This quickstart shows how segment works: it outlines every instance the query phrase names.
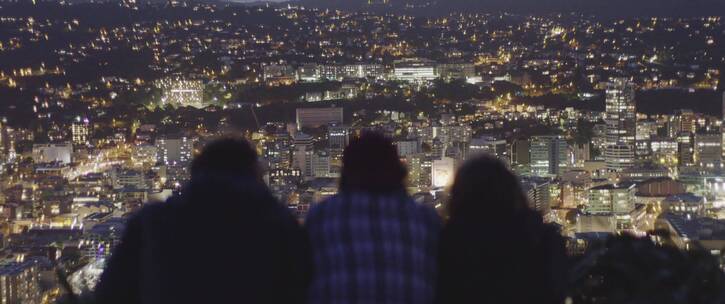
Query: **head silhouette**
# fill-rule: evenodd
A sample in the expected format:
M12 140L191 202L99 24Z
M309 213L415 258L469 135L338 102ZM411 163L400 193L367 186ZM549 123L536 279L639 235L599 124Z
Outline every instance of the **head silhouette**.
M353 192L362 192L385 193L400 191L404 189L404 182L407 175L407 171L401 162L398 156L397 150L390 140L380 133L372 132L365 132L358 138L353 139L344 152L343 159L343 166L341 175L340 188L342 191Z
M244 177L255 178L259 176L260 171L256 151L246 140L237 138L225 138L213 142L206 146L201 154L195 158L192 164L191 169L192 180L211 176L214 177L224 177L237 178Z
M499 160L489 156L480 156L466 162L458 171L451 191L451 198L448 208L451 219L458 218L476 217L480 218L483 213L503 217L515 215L521 211L528 210L527 198L525 197L517 177Z

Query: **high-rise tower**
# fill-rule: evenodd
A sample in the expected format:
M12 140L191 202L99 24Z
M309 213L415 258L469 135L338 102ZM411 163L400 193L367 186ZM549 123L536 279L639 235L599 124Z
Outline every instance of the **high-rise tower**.
M605 150L605 159L607 164L607 168L613 171L620 171L633 165L636 147L636 115L635 92L633 84L626 79L620 78L615 78L608 85L606 91L605 119L606 125L606 134L607 146Z
M722 142L725 143L725 91L723 92L722 101L722 121L721 128L722 138ZM725 159L725 144L723 144L722 153L723 159Z

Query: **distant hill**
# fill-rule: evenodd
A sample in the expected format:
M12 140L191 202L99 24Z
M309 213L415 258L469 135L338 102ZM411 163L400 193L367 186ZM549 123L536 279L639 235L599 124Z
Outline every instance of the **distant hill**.
M609 17L660 16L696 16L725 15L725 1L721 0L389 0L385 5L382 0L372 0L372 5L368 4L370 0L299 0L302 4L315 7L354 10L397 11L406 11L423 14L447 13L465 11L506 11L518 13L533 13L578 12L591 13Z

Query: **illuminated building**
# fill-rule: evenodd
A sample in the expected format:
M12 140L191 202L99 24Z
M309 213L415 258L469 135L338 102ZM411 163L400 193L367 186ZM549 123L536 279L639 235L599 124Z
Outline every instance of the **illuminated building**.
M89 120L84 118L84 119L77 117L75 121L72 123L71 127L72 141L74 145L82 146L86 146L90 143L89 138L90 140L90 129Z
M676 181L671 178L667 177L659 177L646 180L638 183L637 188L637 197L665 197L678 194L682 194L687 193L684 184L679 181Z
M688 250L698 248L719 255L725 247L725 221L721 220L704 217L696 217L679 214L666 213L656 220L655 229L667 231L674 245L683 250Z
M118 167L114 167L111 171L111 183L113 188L115 189L132 188L140 190L147 189L148 185L146 180L146 176L140 171L122 169Z
M652 139L650 142L650 148L652 152L654 159L658 159L657 155L661 156L668 155L677 155L678 149L678 144L676 140L672 139Z
M470 142L473 132L471 126L466 124L452 124L452 121L450 124L446 124L442 126L437 126L432 128L433 137L440 140L442 143L449 144L459 142Z
M346 71L346 75L351 78L369 78L377 80L383 79L385 75L385 69L382 65L376 64L355 64L353 65L348 65L345 67Z
M683 194L678 194L669 196L662 201L662 208L663 212L685 215L696 216L703 216L705 213L705 208L706 200L704 197L695 195L691 193L685 193Z
M405 157L409 172L408 179L411 186L421 191L429 188L432 183L432 163L431 159L422 153L416 154L411 154Z
M296 121L298 130L309 127L315 128L331 124L339 124L343 123L343 108L339 107L331 107L327 108L298 108L296 111Z
M594 214L619 214L621 215L628 214L634 209L636 188L634 183L622 183L618 184L610 184L594 187L589 189L588 202L585 209L587 213Z
M574 143L571 148L573 153L573 164L577 167L582 167L586 161L591 160L591 152L590 143L586 142L587 143Z
M442 188L448 186L453 182L453 178L455 174L456 166L455 159L447 157L441 159L433 160L432 165L432 188Z
M183 165L187 164L191 161L192 155L192 141L186 136L175 137L171 136L164 136L156 139L157 157L158 162L168 166Z
M28 260L26 261L3 261L0 265L0 303L40 303L41 298L40 281L40 266L36 260Z
M560 136L533 136L530 141L530 158L531 174L535 176L545 177L554 176L562 172L568 165L568 152L567 154L568 145L565 139Z
M722 139L721 142L724 143L722 146L723 149L722 152L723 159L725 159L725 92L723 92L722 101L722 122L721 129L720 131L722 135Z
M157 157L157 162L165 166L167 171L167 181L179 183L185 181L189 178L189 167L192 159L193 141L189 138L185 136L163 136L156 139Z
M192 107L200 109L205 108L207 105L203 99L204 84L198 80L188 80L176 78L169 78L157 81L157 86L162 90L163 94L160 100L159 106L164 107L170 106L175 108L182 107Z
M624 180L639 182L655 178L661 178L669 176L669 171L666 167L649 162L645 162L632 167L630 167L625 169L619 173L619 177Z
M442 79L447 81L461 79L467 79L471 78L475 76L475 66L470 63L451 63L449 64L439 64L437 68L438 70L438 76Z
M321 80L321 78L317 64L304 64L297 69L297 76L300 81L307 82L315 82Z
M530 165L530 144L528 140L524 139L516 139L511 146L512 151L510 156L512 157L511 162L512 165Z
M331 157L329 153L322 151L318 151L312 155L311 164L314 178L329 178L334 176L331 176Z
M363 79L367 78L378 79L382 79L385 74L385 70L383 66L378 64L351 64L349 65L323 65L317 66L319 78L332 81L341 81L345 79Z
M469 158L484 154L496 157L508 163L509 162L508 155L507 144L506 140L498 139L494 137L489 136L485 136L471 139L468 149L467 157Z
M694 164L694 140L692 137L692 133L686 132L681 132L677 138L678 150L678 164L681 166L689 166Z
M722 134L707 134L697 133L694 138L695 143L694 148L694 163L698 166L703 169L713 170L722 168Z
M521 179L521 185L528 198L529 206L543 215L547 215L550 211L551 207L551 202L550 183L548 179L536 177L529 177Z
M420 150L421 146L418 140L411 139L407 140L396 141L395 143L398 153L399 157L406 157L409 155L413 155L421 152Z
M638 158L646 158L651 155L651 150L650 143L653 137L657 136L657 133L659 126L656 121L641 121L637 122L636 143L636 154Z
M617 78L607 85L606 93L605 116L607 145L605 149L604 155L608 170L617 171L617 172L633 165L636 151L636 115L635 92L634 85L625 79Z
M588 190L588 201L585 207L585 211L588 215L597 216L610 217L614 222L617 230L628 229L632 228L632 214L635 209L635 201L636 185L632 183L622 183L618 184L611 184L593 187Z
M300 132L294 136L294 147L292 167L300 170L301 176L305 179L311 179L315 177L315 173L313 165L314 147L314 142L312 137L304 133Z
M134 163L145 166L150 166L154 165L157 161L158 150L156 146L154 145L143 143L145 144L141 144L135 145L133 147L131 158Z
M605 148L604 155L606 166L608 170L616 172L620 172L630 167L634 166L635 156L635 149L634 145L630 145L620 142L615 144L609 145Z
M73 149L72 144L68 143L59 143L57 144L37 144L33 145L32 156L33 154L33 161L36 163L49 163L56 162L67 165L71 163L72 159Z
M270 169L285 169L291 167L291 144L289 134L285 132L276 132L271 135L271 139L265 142L263 151L265 160L267 161Z
M336 124L332 124L328 126L328 146L331 152L338 153L342 153L342 152L348 144L350 139L350 130L347 126Z
M114 248L120 243L121 237L125 228L126 220L125 218L117 217L110 217L106 216L103 221L83 229L85 230L83 234L80 246L85 257L93 259L96 258L104 258L110 256ZM95 214L90 217L102 216L107 214Z
M687 109L683 109L678 111L675 115L673 115L669 124L669 134L676 136L680 133L687 133L694 134L697 128L696 117L692 110Z
M395 62L394 67L394 78L399 81L415 83L420 83L434 80L437 78L435 61L417 58L407 58Z
M295 70L292 66L288 65L274 65L267 65L263 67L263 79L267 84L271 86L284 85L289 85L297 81L297 75Z

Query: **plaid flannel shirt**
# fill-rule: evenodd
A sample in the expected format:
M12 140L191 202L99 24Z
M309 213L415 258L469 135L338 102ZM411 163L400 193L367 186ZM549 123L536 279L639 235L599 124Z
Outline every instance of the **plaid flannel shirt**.
M439 218L433 209L416 203L407 194L378 195L355 193L335 196L312 208L306 220L306 225L310 238L314 262L314 275L308 298L310 303L407 303L424 304L433 302L436 283L438 242L441 225Z

